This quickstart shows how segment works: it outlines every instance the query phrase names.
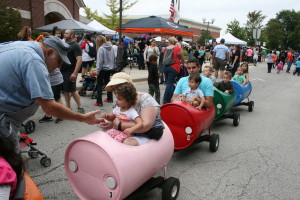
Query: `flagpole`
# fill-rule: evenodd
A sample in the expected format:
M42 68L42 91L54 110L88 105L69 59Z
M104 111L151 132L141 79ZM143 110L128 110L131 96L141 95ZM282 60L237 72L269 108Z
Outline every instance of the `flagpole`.
M177 0L178 12L180 12L180 0ZM179 19L177 23L180 24L179 21Z

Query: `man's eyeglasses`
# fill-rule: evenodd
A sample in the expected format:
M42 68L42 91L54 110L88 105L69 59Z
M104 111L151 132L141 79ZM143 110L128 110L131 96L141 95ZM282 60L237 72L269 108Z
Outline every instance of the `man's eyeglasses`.
M188 70L192 69L196 69L198 67L196 66L190 66L192 67L187 67Z

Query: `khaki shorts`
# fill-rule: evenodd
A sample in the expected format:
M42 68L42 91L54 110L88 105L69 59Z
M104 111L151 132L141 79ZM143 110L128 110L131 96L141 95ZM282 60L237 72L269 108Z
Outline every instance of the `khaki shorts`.
M214 61L214 67L213 65L214 69L219 70L225 70L226 62L226 61L219 58L215 58Z

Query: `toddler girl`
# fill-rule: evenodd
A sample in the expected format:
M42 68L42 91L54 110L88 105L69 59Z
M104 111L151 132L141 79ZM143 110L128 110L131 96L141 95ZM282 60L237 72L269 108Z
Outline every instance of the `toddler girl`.
M234 75L233 80L234 80L240 84L243 84L244 86L244 82L246 81L245 75L244 77L244 72L242 67L238 67L237 70L236 75Z
M117 129L111 129L106 132L109 135L116 140L122 143L125 139L131 136L134 132L143 127L143 122L136 110L132 107L136 104L137 94L135 87L130 83L125 84L121 85L116 89L115 89L114 93L116 97L116 105L111 114L106 114L102 115L103 118L110 121L118 120L119 121ZM132 126L127 128L123 131L121 131L121 126L122 122L135 122Z
M242 82L242 85L246 85L249 81L250 80L249 73L249 67L247 62L243 62L245 63L242 63L240 67L242 67L244 72L244 77L245 75L246 80L243 84Z
M279 74L282 69L283 71L283 64L281 60L277 65L277 74Z

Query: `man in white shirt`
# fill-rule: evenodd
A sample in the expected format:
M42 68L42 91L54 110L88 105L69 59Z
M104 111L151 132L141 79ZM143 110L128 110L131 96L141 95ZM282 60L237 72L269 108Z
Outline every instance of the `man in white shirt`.
M212 63L215 70L215 78L218 79L218 74L220 69L220 79L224 78L223 77L224 72L226 64L229 62L229 52L228 47L226 47L224 43L225 43L225 39L222 38L219 45L215 46L213 50Z

